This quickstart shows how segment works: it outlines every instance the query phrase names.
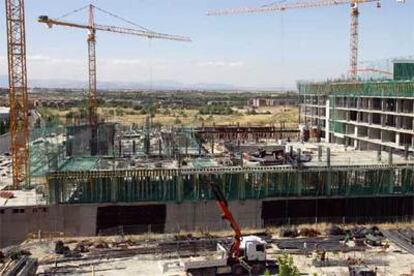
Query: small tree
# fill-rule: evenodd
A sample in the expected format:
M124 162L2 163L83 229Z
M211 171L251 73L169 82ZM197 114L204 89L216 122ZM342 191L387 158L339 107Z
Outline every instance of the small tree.
M176 117L174 121L174 125L175 123L177 125L182 123L180 119L177 117Z
M293 261L293 258L287 254L283 254L285 255L278 257L279 271L279 276L300 276L300 274L299 270Z

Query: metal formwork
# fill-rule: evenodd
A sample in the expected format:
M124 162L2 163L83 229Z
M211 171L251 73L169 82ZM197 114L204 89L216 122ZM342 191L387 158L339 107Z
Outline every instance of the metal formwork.
M108 171L77 171L52 173L48 177L50 203L93 203L116 202L141 202L152 201L175 202L208 200L212 199L208 183L213 181L221 184L226 197L230 200L258 199L280 197L286 198L293 197L319 197L342 196L384 195L407 194L414 194L414 187L412 183L414 172L413 166L397 165L392 166L379 165L377 166L312 167L304 169L289 167L257 167L253 168L227 167L200 169L159 169Z

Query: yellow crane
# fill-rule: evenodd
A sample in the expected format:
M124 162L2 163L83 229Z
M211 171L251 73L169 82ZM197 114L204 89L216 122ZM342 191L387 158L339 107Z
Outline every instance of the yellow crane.
M8 67L9 89L10 117L11 147L13 183L13 185L17 190L22 184L28 184L27 180L29 172L28 160L29 158L29 121L28 114L29 110L28 105L27 78L26 55L25 17L24 0L5 0L6 12L8 52Z
M159 39L191 42L190 38L183 36L173 35L155 32L144 28L103 9L90 4L90 5L84 7L76 10L72 13L78 12L87 8L89 12L89 20L88 24L82 24L54 19L44 15L39 17L38 22L46 24L50 29L54 26L60 26L76 28L88 30L88 38L87 36L88 48L89 74L89 102L88 106L89 112L89 122L91 126L91 149L92 155L96 155L96 140L98 119L97 112L97 106L96 69L96 53L95 49L96 39L96 31L101 31L138 36L151 39ZM95 21L95 9L131 24L141 28L139 29L128 28L108 25L96 24Z
M292 9L301 9L323 7L327 6L350 5L351 11L351 27L350 50L350 73L352 79L356 79L358 70L358 54L359 32L359 4L367 4L372 2L376 3L377 7L381 8L381 0L313 0L307 1L300 1L284 3L273 3L259 7L254 7L236 8L217 10L212 10L207 13L209 15L224 15L237 14L252 13L271 12L284 11Z

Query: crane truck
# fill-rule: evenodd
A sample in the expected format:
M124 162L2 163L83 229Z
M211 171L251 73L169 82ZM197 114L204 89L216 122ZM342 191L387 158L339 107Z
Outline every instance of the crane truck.
M188 275L194 276L227 275L263 275L266 269L273 270L277 269L276 262L267 260L266 253L266 241L256 236L242 236L241 230L228 207L228 203L219 185L215 183L210 183L211 189L221 213L222 219L227 220L234 232L232 243L228 248L218 242L217 247L217 255L215 259L183 262L184 269Z

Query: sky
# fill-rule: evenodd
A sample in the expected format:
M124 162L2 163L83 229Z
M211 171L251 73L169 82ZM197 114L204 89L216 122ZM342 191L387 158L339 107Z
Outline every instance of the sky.
M265 89L280 88L289 89L295 87L296 80L321 80L342 76L349 68L350 9L348 5L319 8L291 10L280 12L207 17L206 12L212 9L265 5L272 1L244 0L94 0L93 4L154 31L189 36L193 43L187 43L165 40L150 40L139 37L101 32L97 32L97 76L98 82L135 82L156 83L160 81L180 82L186 85L203 84L223 84L239 87ZM58 17L91 3L85 0L26 0L26 30L29 87L31 80L87 80L87 31L56 26L50 29L36 21L39 15ZM414 3L408 0L403 5L393 0L382 0L382 8L378 9L374 3L360 5L360 44L359 60L372 61L413 55L414 43ZM0 45L0 75L7 75L6 46L6 27L4 5L0 5L0 33L4 35ZM97 12L96 23L129 26L123 22ZM87 22L86 10L69 16L65 20L79 22Z

